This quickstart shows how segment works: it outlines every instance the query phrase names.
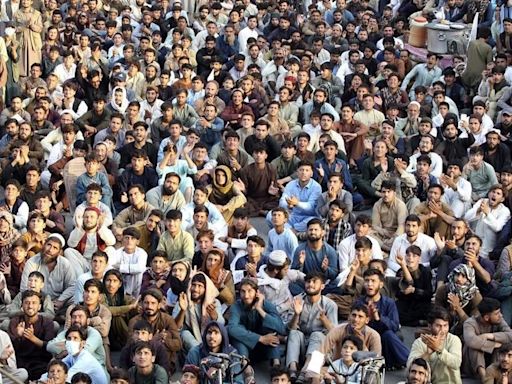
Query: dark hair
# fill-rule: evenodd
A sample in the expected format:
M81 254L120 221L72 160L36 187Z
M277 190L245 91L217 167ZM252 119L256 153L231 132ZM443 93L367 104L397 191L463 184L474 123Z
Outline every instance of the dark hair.
M478 305L478 310L482 316L489 314L501 308L501 303L497 299L486 297L484 297L480 303Z
M411 366L413 365L417 365L423 368L428 371L429 370L429 366L428 362L424 359L420 357L418 357L411 362Z
M354 335L346 335L342 340L341 345L342 345L347 341L349 341L353 343L356 347L358 351L364 350L363 349L364 345L362 339Z
M318 225L322 227L323 229L323 223L321 219L317 218L311 218L307 223L307 228L308 228L313 225Z
M84 341L86 340L88 335L87 332L86 328L80 326L75 324L73 324L66 330L65 337L67 338L70 333L75 332L79 333L81 339Z
M57 365L61 367L64 371L67 375L67 373L69 369L67 365L60 359L53 359L48 363L47 370L48 371L49 371L51 367Z
M128 227L124 229L122 233L123 236L129 236L133 237L138 240L140 240L141 235L140 231L136 228L132 227Z
M367 305L361 302L355 302L352 306L351 305L350 312L357 311L364 312L367 317L369 316L369 311Z
M92 384L92 380L90 376L86 373L82 372L78 372L74 374L71 379L71 384L75 384L80 382L84 382L87 384Z
M146 320L142 318L135 322L135 323L133 327L133 330L146 331L149 333L153 334L154 332L154 327Z
M145 341L139 341L135 343L133 351L134 354L142 350L143 349L148 349L150 350L152 355L154 355L155 354L153 346L149 342Z
M450 321L450 315L447 309L438 305L434 305L431 309L427 317L428 324L432 324L436 321L434 320L440 319L444 321Z
M105 259L108 263L108 255L107 253L102 251L98 249L92 255L91 260L96 257L101 257ZM101 289L100 292L102 291Z
M70 313L71 317L75 312L79 311L83 311L86 315L87 318L90 318L91 316L90 312L87 306L79 304L79 305L74 306Z
M355 223L359 223L364 224L371 226L372 222L372 220L370 216L365 214L361 214L356 218Z
M437 188L441 191L441 195L445 194L444 193L444 189L440 184L434 183L429 185L428 190L435 188Z
M103 287L101 281L97 279L91 278L84 283L84 291L85 291L90 287L96 287L99 291L101 294L103 291Z
M410 246L406 248L406 254L409 253L411 253L418 256L421 256L422 250L421 252L421 248L416 245L410 245Z
M383 282L384 282L384 277L383 273L379 270L372 268L370 268L365 271L363 275L364 278L371 276L378 276L380 281Z
M417 225L421 225L421 220L418 215L414 214L411 214L406 217L405 222L411 221L409 222L415 222L419 224Z
M381 185L381 190L385 189L395 191L395 186L396 186L394 181L392 180L384 180Z
M286 375L287 378L290 379L290 375L288 370L286 368L279 366L271 368L270 373L270 378L271 380L276 377L283 376L281 375Z
M364 236L363 237L357 240L354 246L355 250L363 248L364 249L372 249L372 243L368 237Z
M40 303L44 302L43 301L43 298L41 293L33 290L25 290L27 291L23 291L21 299L22 303L26 298L36 296L39 298Z
M165 218L168 220L182 220L182 212L179 210L169 210L167 213Z
M311 271L307 273L304 279L305 282L315 279L319 279L323 282L325 283L325 276L323 272L317 271Z
M28 278L32 277L36 277L40 279L41 279L44 283L45 279L44 275L40 272L36 270L34 271L32 271L28 276Z

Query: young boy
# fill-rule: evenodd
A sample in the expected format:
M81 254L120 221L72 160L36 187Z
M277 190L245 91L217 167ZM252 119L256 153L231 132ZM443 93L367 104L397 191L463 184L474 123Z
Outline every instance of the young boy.
M21 239L17 239L12 245L10 256L10 263L5 263L0 265L0 271L5 276L7 285L12 297L18 294L20 288L21 280L26 261L28 260L28 246L27 242Z
M28 258L32 257L39 253L42 249L45 242L50 233L45 231L46 227L46 220L43 214L39 212L32 212L29 217L28 224L28 231L20 238L28 243Z
M135 365L128 370L128 373L130 378L130 382L137 384L150 383L168 383L168 375L165 369L159 365L154 363L155 357L153 348L149 342L139 341L135 347L134 352L133 361Z
M29 274L27 289L37 292L42 294L42 305L40 312L41 315L49 319L53 319L55 315L53 303L49 295L44 295L42 292L45 280L44 276L38 271L34 271ZM9 305L6 306L1 312L0 318L4 321L0 324L0 329L6 330L9 324L9 319L22 314L22 292L19 292Z
M109 260L110 267L120 270L123 275L123 280L125 293L134 297L138 296L141 290L142 278L143 274L146 269L148 255L142 248L138 247L140 237L140 233L137 229L130 227L123 229L122 247L116 250Z
M401 267L397 274L399 291L396 294L398 311L401 325L416 326L425 321L430 310L430 306L432 294L432 275L430 269L421 264L421 250L417 245L412 245L407 248L405 258L401 255L397 255L397 261Z
M298 245L297 237L290 227L286 226L289 216L289 214L287 210L281 207L278 207L272 210L271 219L273 227L268 233L267 247L265 253L267 255L276 250L282 250L288 255L294 255L296 249Z
M353 359L353 353L359 351L363 350L363 341L359 338L353 335L347 335L342 341L341 354L342 354L341 358L333 362L336 371L345 374L351 371L355 363ZM350 384L355 384L360 383L362 370L360 367L351 375L344 380L334 372L334 368L330 367L323 378L332 380L337 384L345 383Z
M95 153L91 153L86 156L85 161L86 172L78 177L76 187L77 197L76 204L77 206L86 200L86 196L87 186L93 183L100 185L102 189L102 197L101 201L110 208L112 200L113 192L108 180L108 176L103 172L99 172L100 163Z
M151 265L144 273L142 279L141 292L151 288L159 289L163 295L166 295L168 290L171 286L170 263L165 252L157 249L151 256Z
M148 321L141 319L135 323L133 331L132 339L128 341L126 345L121 349L119 360L120 368L127 369L131 368L134 364L133 358L135 346L140 342L149 342L153 347L155 359L155 363L164 368L168 372L170 371L171 367L168 354L166 348L160 342L153 340L154 330L152 325Z

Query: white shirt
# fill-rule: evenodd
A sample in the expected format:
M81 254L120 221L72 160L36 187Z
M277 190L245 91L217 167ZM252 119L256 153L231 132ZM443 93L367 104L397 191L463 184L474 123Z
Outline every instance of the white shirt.
M407 234L405 233L397 237L396 237L391 248L388 261L388 268L386 272L386 276L395 276L397 271L400 269L400 265L396 261L396 256L399 254L405 258L406 250L409 246L414 245L418 246L422 250L421 259L421 263L426 266L429 266L431 258L437 250L437 247L434 239L426 234L418 233L417 239L411 244L407 238Z
M130 254L126 253L123 248L117 249L109 258L109 267L117 269L122 273L125 293L134 297L138 297L141 287L143 274L146 269L147 258L148 256L145 250L139 247L137 247L134 253Z
M74 78L75 76L77 65L73 63L70 69L66 68L64 63L60 63L62 64L57 65L52 73L56 74L59 80L59 84L63 83L67 80Z
M477 213L483 201L488 201L488 199L481 199L474 204L473 208L466 213L465 218L468 222L474 231L482 240L482 244L480 252L480 256L487 258L489 254L494 248L497 235L503 228L510 218L510 210L505 205L501 203L494 209L490 209L489 213L485 214L482 212Z
M472 188L471 183L462 177L460 177L456 184L456 190L454 190L450 187L446 186L444 190L444 193L442 197L442 201L449 205L453 207L453 202L459 201L467 205L471 206L471 200Z
M427 155L431 158L430 174L438 179L439 179L442 173L443 169L443 165L442 158L436 152L431 152ZM410 173L415 173L417 166L417 160L421 153L416 153L410 157L410 163L406 171Z
M346 238L341 241L338 246L339 266L341 273L337 277L338 283L338 287L344 284L350 272L350 266L356 257L355 252L355 246L357 239L355 234L354 234ZM372 244L372 259L383 259L382 252L380 245L376 239L370 236L365 236L370 240Z
M249 27L245 27L240 31L238 35L239 49L241 53L246 54L247 50L247 40L252 37L257 38L259 34L257 29L250 29Z

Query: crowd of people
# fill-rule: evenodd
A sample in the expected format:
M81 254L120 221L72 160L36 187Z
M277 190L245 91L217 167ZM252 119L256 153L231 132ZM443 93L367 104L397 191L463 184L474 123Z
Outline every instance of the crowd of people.
M223 381L249 384L261 377L272 384L365 382L365 371L357 367L355 351L369 351L384 358L386 370L400 370L407 384L461 383L466 376L487 384L512 382L512 103L512 2L481 0L324 0L320 1L206 0L9 0L0 3L0 181L4 196L0 203L0 368L2 383L88 384L205 383L217 380L219 357L246 369ZM442 55L423 49L425 58L413 56L408 42L413 17L472 25L477 29L463 55ZM416 338L412 346L405 342L401 326L415 327Z

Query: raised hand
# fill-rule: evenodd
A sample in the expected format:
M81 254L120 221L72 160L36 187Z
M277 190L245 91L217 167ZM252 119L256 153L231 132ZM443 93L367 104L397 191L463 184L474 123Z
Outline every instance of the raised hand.
M296 315L300 315L302 313L304 302L302 298L303 297L298 296L293 299L293 306L294 312Z
M180 293L178 301L180 309L184 311L186 311L188 307L188 300L187 296L185 292L181 292L183 293Z

